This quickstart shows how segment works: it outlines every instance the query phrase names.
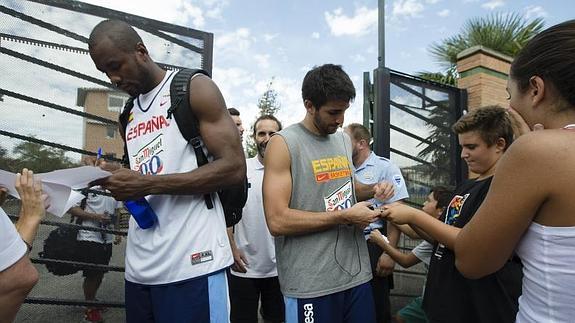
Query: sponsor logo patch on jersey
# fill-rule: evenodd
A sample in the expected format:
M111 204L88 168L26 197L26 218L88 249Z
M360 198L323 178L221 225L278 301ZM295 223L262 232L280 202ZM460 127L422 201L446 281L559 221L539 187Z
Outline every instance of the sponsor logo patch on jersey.
M349 162L346 156L336 156L334 157L326 158L314 160L311 161L312 165L311 164L315 177L317 183L326 182L334 179L338 179L352 176L351 175L351 169L349 165Z
M153 139L141 149L134 155L132 157L131 164L133 164L133 170L141 172L144 175L154 175L161 174L163 170L164 166L160 154L164 151L163 142L163 136L164 135L160 134Z
M345 209L351 207L353 203L353 188L350 180L340 187L327 197L324 198L325 205L326 211L333 211Z
M193 265L195 265L211 261L214 259L213 254L211 250L207 250L209 251L204 251L192 254L190 257L192 266Z

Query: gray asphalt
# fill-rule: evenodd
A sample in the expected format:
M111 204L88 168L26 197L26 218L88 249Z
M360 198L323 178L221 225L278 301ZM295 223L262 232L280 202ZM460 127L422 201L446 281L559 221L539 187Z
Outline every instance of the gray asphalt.
M52 298L68 300L83 300L82 284L83 280L81 272L66 276L56 276L48 272L44 265L36 264L40 277L39 281L30 294L31 297L44 298ZM43 323L56 322L60 323L77 322L84 322L84 307L80 306L27 304L23 304L16 319L15 323L26 322ZM99 300L112 302L124 302L124 272L108 272L105 276L97 295ZM403 294L417 294L421 292L423 277L419 276L395 274L395 288L392 292ZM36 258L43 247L43 241L55 227L42 225L39 230L31 255L32 258ZM103 314L106 323L118 323L125 322L125 313L123 308L108 308ZM110 265L123 267L125 254L125 237L120 244L114 246L113 253ZM392 314L410 301L411 297L391 297ZM52 217L48 219L66 222L68 219L58 219ZM416 271L424 269L415 267Z

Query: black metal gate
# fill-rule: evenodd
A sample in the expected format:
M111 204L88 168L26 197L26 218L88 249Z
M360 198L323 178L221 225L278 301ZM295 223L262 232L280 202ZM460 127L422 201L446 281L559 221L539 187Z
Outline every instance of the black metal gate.
M370 129L374 140L373 149L376 154L389 158L399 166L404 177L410 197L406 202L416 207L421 207L431 188L437 185L454 186L460 183L466 176L466 169L460 158L460 151L456 136L451 130L451 126L463 113L467 107L467 91L460 89L429 81L385 68L379 68L374 71L374 82L372 83L368 72L364 73L364 125ZM426 272L422 264L408 270L396 269L395 287L391 294L392 298L392 309L398 309L407 303L409 297L420 296ZM420 242L402 236L398 247L407 251Z
M460 151L456 136L451 130L451 126L463 113L467 107L467 95L465 90L433 82L399 72L387 69L377 69L374 74L375 84L370 83L369 73L364 73L364 124L369 127L374 138L373 148L376 154L389 158L400 167L407 183L410 196L409 202L419 206L434 185L457 185L465 176L465 170L459 156Z
M91 30L98 22L109 18L123 20L134 26L147 46L152 58L166 69L201 68L211 73L212 67L213 34L71 0L0 0L0 111L2 115L0 122L0 169L16 172L25 166L38 173L78 166L82 156L96 155L96 145L107 145L108 160L120 157L113 149L122 146L117 129L117 116L127 96L116 90L105 75L96 70L87 51L87 38ZM48 215L40 228L31 256L40 274L40 281L32 292L18 315L17 321L44 322L65 322L80 321L83 313L81 306L95 304L83 301L81 272L70 276L56 277L47 272L43 264L54 261L38 257L43 241L55 226L69 225L69 216L58 218ZM112 261L98 294L98 305L111 308L105 316L110 322L123 322L124 291L123 266L125 242L114 247ZM20 203L16 200L8 200L3 208L14 218L18 213ZM99 104L91 104L90 94L104 99ZM125 230L115 230L116 235L125 235ZM88 264L78 264L82 268L95 267Z

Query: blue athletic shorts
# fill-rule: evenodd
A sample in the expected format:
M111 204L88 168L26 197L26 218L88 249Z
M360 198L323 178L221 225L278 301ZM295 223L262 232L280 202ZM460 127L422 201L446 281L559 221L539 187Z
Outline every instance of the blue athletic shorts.
M375 323L375 313L374 304L370 282L368 282L353 288L336 293L314 298L296 298L284 297L286 317L285 323Z
M228 323L230 310L228 298L228 287L225 269L212 274L179 282L162 285L145 285L125 281L126 323Z

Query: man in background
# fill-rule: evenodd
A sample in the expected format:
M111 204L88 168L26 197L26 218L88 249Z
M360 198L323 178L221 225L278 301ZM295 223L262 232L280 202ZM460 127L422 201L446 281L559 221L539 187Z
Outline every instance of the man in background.
M228 111L238 130L240 134L240 138L242 142L243 140L243 136L244 130L242 121L240 117L240 113L237 109L232 107L233 108L228 108Z
M280 323L284 321L284 304L278 278L274 242L266 224L262 198L262 184L264 172L264 157L268 142L273 135L282 129L280 121L272 115L262 115L255 121L253 129L253 138L257 148L257 155L247 160L247 176L249 184L248 199L242 213L242 219L233 227L228 229L234 260L234 264L231 269L229 279L231 306L231 323L250 323L259 321L257 317L259 302L261 300L261 314L266 322Z
M350 137L352 144L352 157L356 178L364 184L374 184L383 181L394 183L395 192L394 196L386 201L386 204L399 201L409 197L404 179L398 167L386 158L378 156L371 150L370 145L371 136L369 130L361 124L353 123L344 128ZM391 321L391 314L389 294L393 284L393 273L395 261L388 255L375 243L367 242L372 270L374 275L371 283L375 303L377 323L387 323ZM401 233L395 225L387 225L386 221L380 219L372 223L363 230L367 238L372 230L378 230L388 237L391 246L396 247ZM380 207L383 203L375 199L370 199L374 207Z

